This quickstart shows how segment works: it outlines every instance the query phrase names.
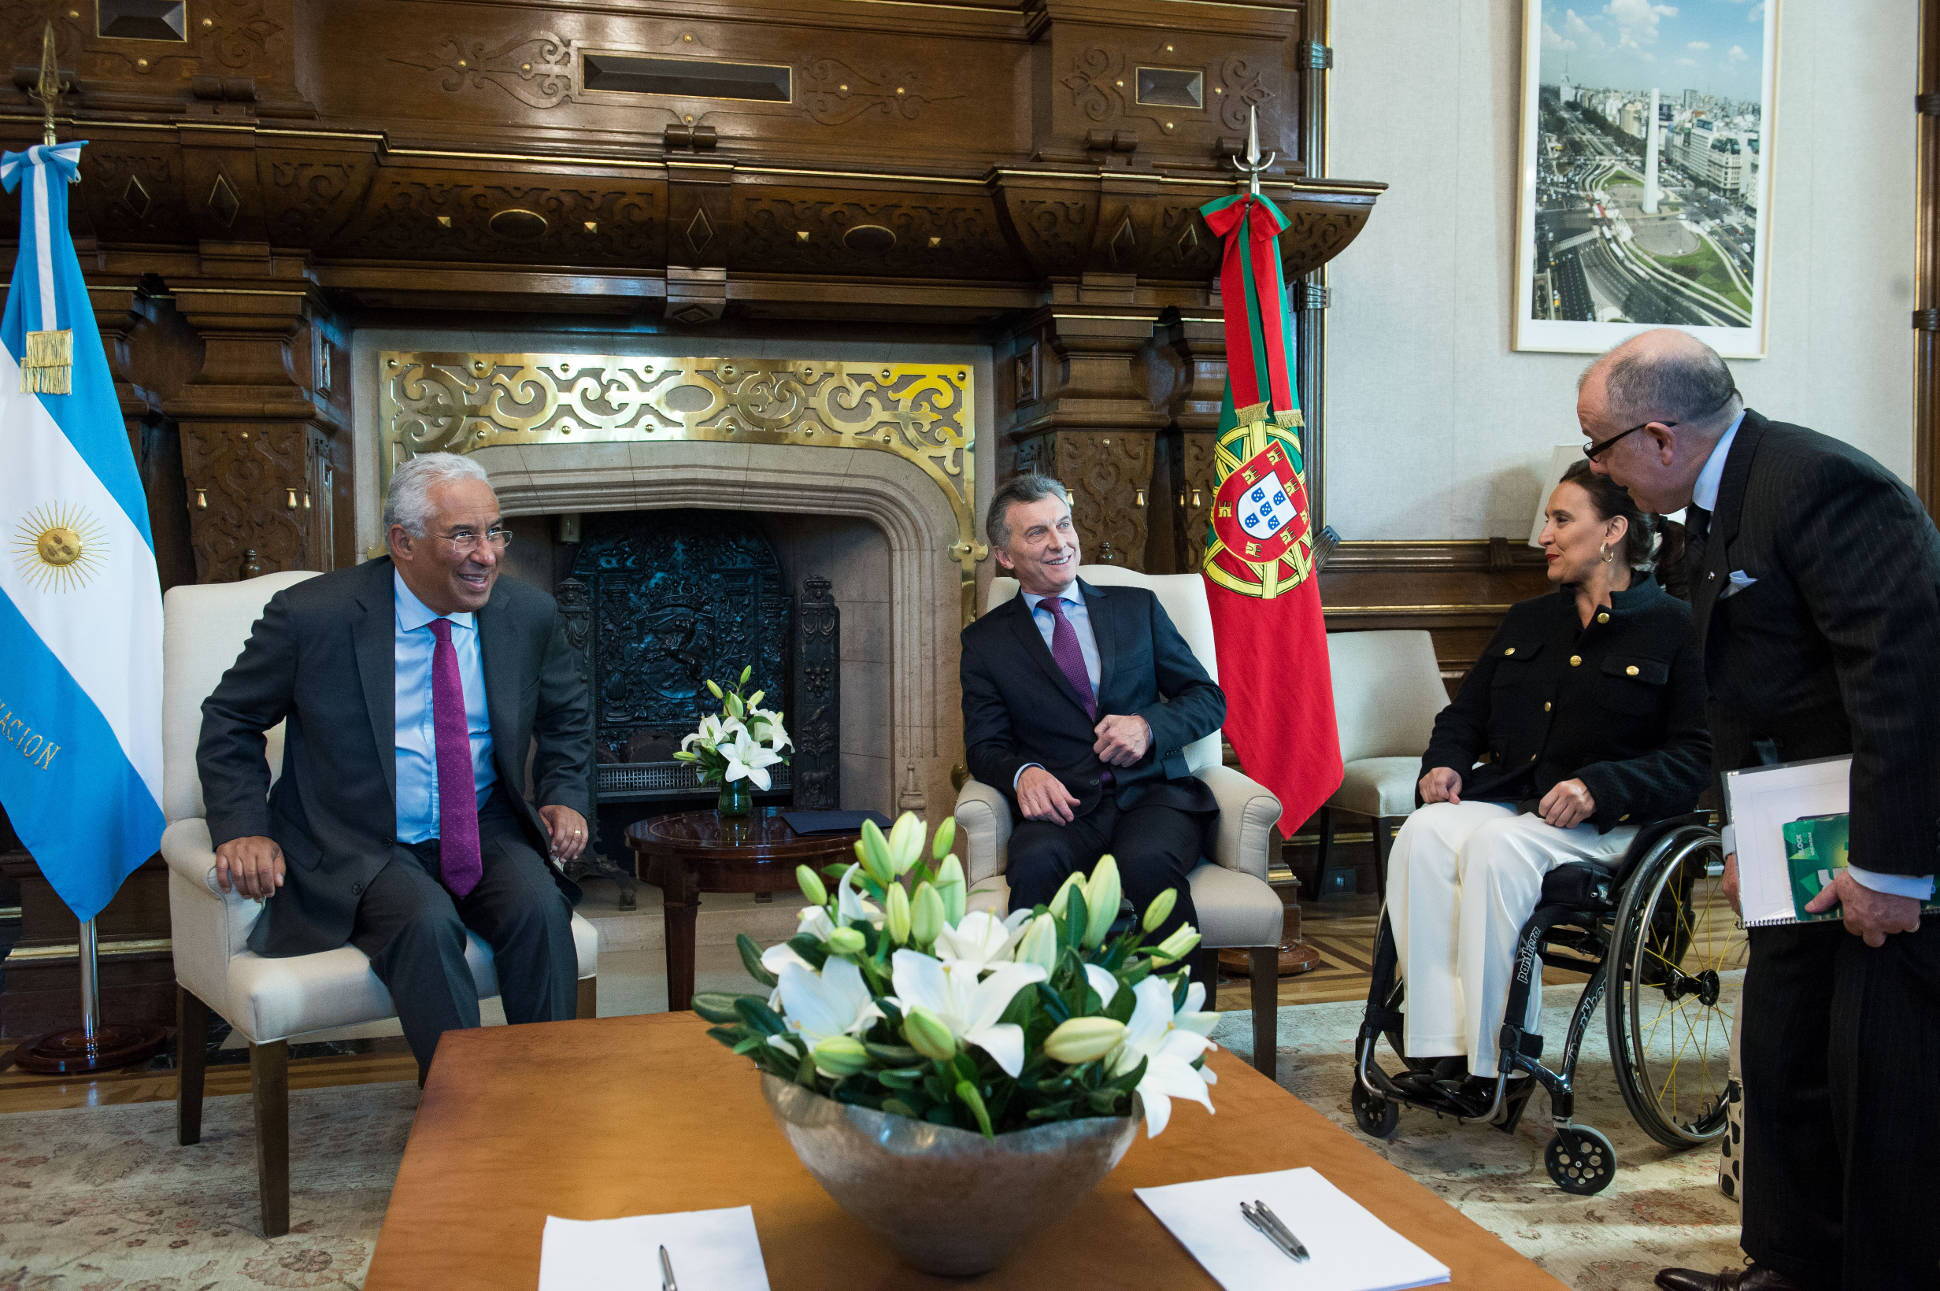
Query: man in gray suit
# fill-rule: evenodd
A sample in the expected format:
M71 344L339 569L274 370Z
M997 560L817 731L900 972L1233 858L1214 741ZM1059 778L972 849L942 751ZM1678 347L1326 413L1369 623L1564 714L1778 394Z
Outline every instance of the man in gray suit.
M364 951L391 994L422 1077L443 1031L480 1023L476 989L464 959L467 927L492 944L506 1016L513 1023L572 1018L577 973L569 909L579 890L544 858L573 859L586 846L592 740L587 690L553 601L534 587L498 577L509 536L483 469L467 457L432 453L408 460L392 476L385 515L390 556L295 584L272 597L239 657L205 703L198 759L220 884L268 904L251 933L250 948L269 957L303 954L351 944ZM263 734L286 721L283 774L271 789Z
M1933 646L1940 629L1940 535L1906 484L1850 444L1746 410L1719 355L1684 333L1665 329L1636 336L1594 363L1581 383L1578 412L1589 458L1649 512L1689 508L1693 618L1705 670L1717 770L1850 754L1850 865L1812 905L1839 909L1841 921L1752 928L1742 1016L1746 1169L1742 1242L1752 1266L1723 1272L1665 1269L1656 1282L1668 1291L1910 1291L1940 1286L1940 1231L1916 1166L1940 1153L1940 920L1920 918L1940 862L1940 683Z

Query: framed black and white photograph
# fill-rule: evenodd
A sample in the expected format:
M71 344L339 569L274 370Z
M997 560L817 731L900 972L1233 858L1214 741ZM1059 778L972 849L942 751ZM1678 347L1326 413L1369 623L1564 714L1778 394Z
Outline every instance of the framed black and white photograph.
M1525 0L1519 227L1514 346L1517 350L1597 353L1645 326L1674 325L1688 330L1730 358L1762 357L1765 347L1779 0Z

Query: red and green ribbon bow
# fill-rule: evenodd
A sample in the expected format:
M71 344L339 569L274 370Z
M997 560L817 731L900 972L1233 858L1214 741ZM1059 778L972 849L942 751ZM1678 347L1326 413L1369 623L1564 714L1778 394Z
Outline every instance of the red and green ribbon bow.
M1286 287L1276 238L1289 222L1266 197L1242 192L1216 200L1199 208L1210 229L1224 241L1221 274L1229 375L1233 402L1243 423L1271 414L1284 424L1297 423L1299 407L1292 380L1291 335L1286 305Z

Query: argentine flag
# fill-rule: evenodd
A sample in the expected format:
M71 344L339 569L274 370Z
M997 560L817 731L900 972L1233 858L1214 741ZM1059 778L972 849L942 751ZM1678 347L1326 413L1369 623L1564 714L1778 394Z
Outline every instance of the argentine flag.
M97 916L129 873L156 851L164 824L161 808L161 600L145 499L68 227L67 187L78 178L79 141L0 156L0 185L22 194L19 253L0 328L0 799L14 830L60 897L82 921ZM25 393L22 366L31 367L28 334L72 330L71 393ZM46 358L53 337L36 337L34 359ZM35 368L32 385L45 390L47 369Z

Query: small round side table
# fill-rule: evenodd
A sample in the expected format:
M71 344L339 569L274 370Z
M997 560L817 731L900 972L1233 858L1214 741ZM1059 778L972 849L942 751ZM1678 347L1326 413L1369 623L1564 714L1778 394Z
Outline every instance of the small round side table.
M852 859L859 832L798 835L782 818L782 808L766 805L741 818L725 818L710 810L673 814L634 823L625 833L639 879L663 889L669 1011L685 1011L690 1007L694 981L696 921L702 893L769 893L796 890L795 868L803 863L818 871L830 862Z

